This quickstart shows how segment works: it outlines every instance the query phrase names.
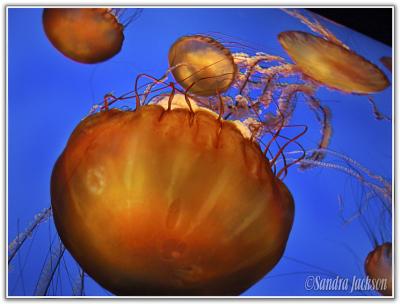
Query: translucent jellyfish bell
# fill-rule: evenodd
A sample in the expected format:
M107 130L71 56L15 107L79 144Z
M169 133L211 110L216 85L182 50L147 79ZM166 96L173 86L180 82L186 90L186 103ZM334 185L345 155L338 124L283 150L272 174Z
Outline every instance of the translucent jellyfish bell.
M389 81L379 68L364 58L338 44L332 42L308 33L299 31L287 31L279 34L279 41L283 47L301 71L307 76L322 84L334 89L349 93L369 94L381 91L389 86Z
M43 12L43 24L46 35L55 48L69 58L81 63L96 63L104 61L116 55L121 49L124 38L123 30L124 26L118 22L117 17L113 14L111 9L103 8L46 8Z
M188 89L190 93L202 96L212 96L226 91L231 85L235 78L236 72L236 66L230 50L225 47L220 43L211 37L199 35L185 36L177 40L171 47L169 51L169 63L170 67L174 67L172 73L175 79L184 89Z

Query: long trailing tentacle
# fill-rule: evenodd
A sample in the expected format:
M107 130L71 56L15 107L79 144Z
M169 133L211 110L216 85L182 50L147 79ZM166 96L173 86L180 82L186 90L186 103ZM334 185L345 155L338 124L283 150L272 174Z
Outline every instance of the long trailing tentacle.
M136 77L135 82L134 90L136 101L136 109L140 108L141 104L143 104L154 86L154 85L159 84L164 84L165 88L170 86L170 84L169 83L165 83L166 79L166 75L164 75L159 79L156 78L150 75L143 73L141 73ZM148 85L143 95L142 99L140 99L138 91L138 83L139 81L142 77L147 78L153 81L150 85Z
M339 158L340 159L351 165L361 171L369 177L373 179L378 182L383 184L385 188L391 189L391 184L386 179L381 176L374 173L373 172L350 157L342 153L333 150L321 148L317 149L313 149L306 151L309 153L321 152L325 154L329 154ZM290 153L295 153L298 151L294 151Z
M82 268L79 268L79 273L77 278L73 287L73 294L76 296L84 296L85 277L85 273Z
M57 240L55 245L52 247L50 255L47 260L41 273L37 284L35 290L35 296L46 296L51 283L53 279L54 275L60 264L61 259L65 251L65 248L61 241L62 240Z
M26 240L40 224L44 222L50 218L52 214L52 210L50 206L42 211L35 215L34 220L23 232L19 233L16 237L8 246L8 264L10 264L13 259L16 255Z
M307 26L314 32L321 35L326 39L330 41L347 49L349 49L350 48L341 41L330 31L324 26L316 19L312 21L302 14L297 10L293 9L289 9L283 8L282 10L288 14L294 17Z
M294 165L295 165L303 160L306 156L306 152L303 146L295 140L291 142L294 143L300 147L301 151L303 151L303 153L298 158L293 161L289 163L286 162L286 159L284 159L284 161L283 168L275 175L282 180L286 177L288 173L288 169ZM281 177L281 175L283 172L285 176ZM284 153L281 154L284 156Z
M134 90L123 94L117 97L111 93L106 93L101 104L97 104L92 107L88 115L95 113L98 109L103 110L108 110L111 105L118 101L133 99L133 97L136 101L136 107L144 104L149 94L166 89L166 88L170 87L170 83L165 83L171 70L176 67L172 67L167 70L167 72L159 78L156 78L150 75L144 73L140 74L136 77L135 82ZM141 78L146 78L151 81L142 85L138 86L139 81ZM153 87L158 84L162 84L165 86L153 90ZM144 93L139 93L139 90L145 88Z
M331 113L330 109L326 106L322 106L320 102L315 98L309 94L309 98L307 100L309 105L311 109L315 114L317 120L321 126L321 136L320 140L318 144L318 148L313 152L311 156L307 157L310 160L318 161L323 160L325 156L324 152L329 145L332 134ZM312 165L311 161L310 163L303 162L300 167L303 170L310 168Z
M256 56L252 57L250 62L247 63L247 70L244 75L244 80L241 85L239 90L239 94L242 94L244 89L248 83L250 79L250 78L255 72L260 70L261 69L258 65L262 62L279 61L283 61L283 58L277 56L273 56L265 54L257 54Z
M368 100L372 107L373 112L374 116L377 120L385 120L392 121L392 118L388 116L381 113L378 108L372 96L368 96Z
M293 125L285 127L302 127L303 129L303 131L302 131L298 134L285 143L276 154L274 158L269 162L274 163L275 163L279 157L283 152L288 145L294 142L304 135L307 132L308 128L306 125Z
M367 180L365 175L361 174L361 172L355 168L350 167L347 162L347 165L341 165L337 163L322 161L317 161L306 158L300 162L300 166L303 163L310 164L317 167L328 168L333 169L344 172L344 173L355 178L362 184L366 186L382 196L386 201L385 206L389 208L388 210L391 210L392 193L391 186L386 182L384 182L383 185L378 185L371 181ZM292 151L287 154L293 154L303 152L301 151ZM381 178L377 179L376 178L372 180L381 182Z

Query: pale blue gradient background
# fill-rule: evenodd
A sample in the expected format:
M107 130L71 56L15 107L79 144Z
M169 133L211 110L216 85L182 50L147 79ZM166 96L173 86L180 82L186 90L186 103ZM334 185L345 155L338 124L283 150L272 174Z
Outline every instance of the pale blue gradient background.
M215 9L145 9L140 17L126 29L124 45L120 53L109 61L94 65L79 64L66 58L49 43L43 31L41 21L42 9L10 8L8 12L8 225L8 236L10 240L31 221L36 213L50 205L49 183L53 165L61 152L72 130L87 113L93 104L101 101L105 93L112 92L117 96L132 89L137 73L146 73L156 76L162 75L168 67L167 54L170 46L179 36L196 33L217 32L245 40L260 51L287 57L277 40L277 35L284 30L298 30L309 31L307 27L278 9L221 8ZM246 291L244 295L270 296L275 295L289 296L298 295L362 295L355 293L333 291L321 292L304 290L304 282L308 275L331 272L344 277L363 276L363 259L372 248L365 231L356 220L345 226L339 216L338 195L342 195L346 206L350 208L361 199L362 188L349 177L340 172L318 169L302 172L294 168L285 181L295 200L296 208L295 221L284 257L268 276ZM350 156L388 179L392 179L392 127L390 122L375 120L366 97L345 94L321 88L317 96L324 104L330 106L333 114L333 137L330 148ZM33 291L46 255L49 250L49 243L55 232L51 222L43 225L27 243L9 273L9 295L31 295ZM392 56L391 48L346 28L328 24L329 28L352 49L380 67L391 81L391 75L379 61L380 56ZM304 103L299 103L292 123L307 124L310 130L302 142L306 147L314 147L320 133L318 125L313 114ZM392 116L392 86L374 97L379 107L385 114ZM86 295L106 295L105 291L90 280L86 280ZM60 276L64 288L55 293L67 295L71 292L65 274ZM76 266L68 259L67 264L73 266L76 275ZM313 267L295 261L291 258L307 263ZM386 235L388 241L392 235Z

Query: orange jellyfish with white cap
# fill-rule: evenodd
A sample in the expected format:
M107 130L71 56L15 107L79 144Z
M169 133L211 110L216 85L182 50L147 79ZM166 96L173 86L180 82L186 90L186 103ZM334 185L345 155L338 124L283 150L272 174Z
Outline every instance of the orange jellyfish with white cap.
M243 124L224 120L216 113L198 106L182 94L172 94L160 99L157 104L141 105L133 111L107 110L87 117L75 129L54 168L51 181L52 208L56 227L63 243L85 271L105 288L118 295L239 295L269 272L281 258L292 226L294 211L293 199L288 189L273 173L269 161Z
M263 277L278 263L285 249L294 218L294 203L291 194L280 178L298 159L286 164L278 171L275 164L287 146L304 134L306 129L296 136L288 139L273 156L270 148L278 138L286 123L284 117L275 118L280 127L277 132L261 131L272 135L270 142L261 146L256 125L236 120L223 119L228 95L221 95L237 83L236 73L238 67L231 52L212 39L196 35L179 39L170 49L170 70L177 82L170 82L164 77L159 79L140 73L135 82L135 90L120 97L108 95L100 111L85 118L74 130L64 150L54 166L51 182L52 208L56 227L63 243L84 270L101 285L117 295L239 295ZM111 108L115 102L132 98L136 100L136 107L130 111ZM150 79L142 93L138 92L141 78Z
M43 24L44 30L48 38L55 48L68 58L81 63L98 63L109 59L116 55L121 49L124 39L124 29L132 20L138 16L140 10L131 15L124 23L118 19L126 12L120 9L98 8L45 8L43 11Z
M290 138L278 136L286 126L283 111L274 121L278 126L276 132L271 131L266 121L254 121L256 106L251 104L239 122L228 91L233 86L240 86L243 95L237 97L238 107L243 110L247 107L243 102L250 86L256 85L253 81L245 81L243 69L238 72L246 60L243 54L235 56L234 61L227 60L224 68L233 79L219 82L220 69L211 69L205 74L194 76L188 85L140 74L136 79L134 91L118 97L107 94L103 103L87 116L74 130L54 167L51 182L52 215L62 243L53 257L59 262L66 248L86 273L102 286L117 295L239 295L267 274L279 261L283 254L292 226L294 214L293 198L282 180L287 173L287 169L298 160L285 164L278 169L277 164L287 147L305 133L306 128L298 135ZM213 78L218 83L207 95L196 95L190 90L207 78ZM37 294L46 295L55 271L50 271L51 276L44 275ZM125 110L114 108L114 103L130 99L136 100L136 106ZM301 87L291 87L281 98L289 99L298 91L308 89ZM275 60L279 57L258 54L255 60ZM144 77L151 80L144 88L138 84ZM270 137L270 142L260 142L263 133ZM218 57L218 52L211 48L210 52ZM50 267L59 264L51 259ZM224 52L224 58L230 58L230 53ZM218 44L205 38L214 47ZM182 65L176 63L169 71Z

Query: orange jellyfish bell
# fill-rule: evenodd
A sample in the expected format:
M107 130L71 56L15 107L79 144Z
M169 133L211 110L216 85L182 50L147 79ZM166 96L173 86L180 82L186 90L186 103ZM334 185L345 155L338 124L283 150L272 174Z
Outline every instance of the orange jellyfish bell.
M120 51L124 39L123 30L123 26L118 21L115 15L113 15L111 9L103 8L46 8L43 12L43 24L46 35L55 48L67 57L81 63L96 63L104 61L116 55Z
M183 88L196 95L205 96L212 96L226 91L232 84L236 75L236 65L230 51L220 43L211 37L199 35L185 36L177 40L171 47L169 51L169 66L173 67L172 72L175 79Z
M392 73L392 57L391 57L384 56L380 58L381 63Z
M108 110L87 117L76 127L54 168L51 181L51 196L55 225L64 244L85 271L105 288L118 295L238 295L258 281L275 266L283 254L293 221L294 207L292 196L284 184L273 175L268 161L256 143L249 138L249 132L241 123L222 120L212 111L192 105L193 112L189 110L184 95L174 95L172 108L168 110L168 95L158 103L139 107L134 111Z
M381 70L376 66L362 57L340 45L308 33L299 31L289 31L280 33L278 37L279 41L296 65L305 75L326 86L348 93L352 93L367 94L381 91L389 86L389 81Z
M377 283L376 287L378 292L385 296L392 296L392 243L385 243L379 246L378 246L372 251L368 255L365 261L365 270L370 279L377 280L378 285Z

